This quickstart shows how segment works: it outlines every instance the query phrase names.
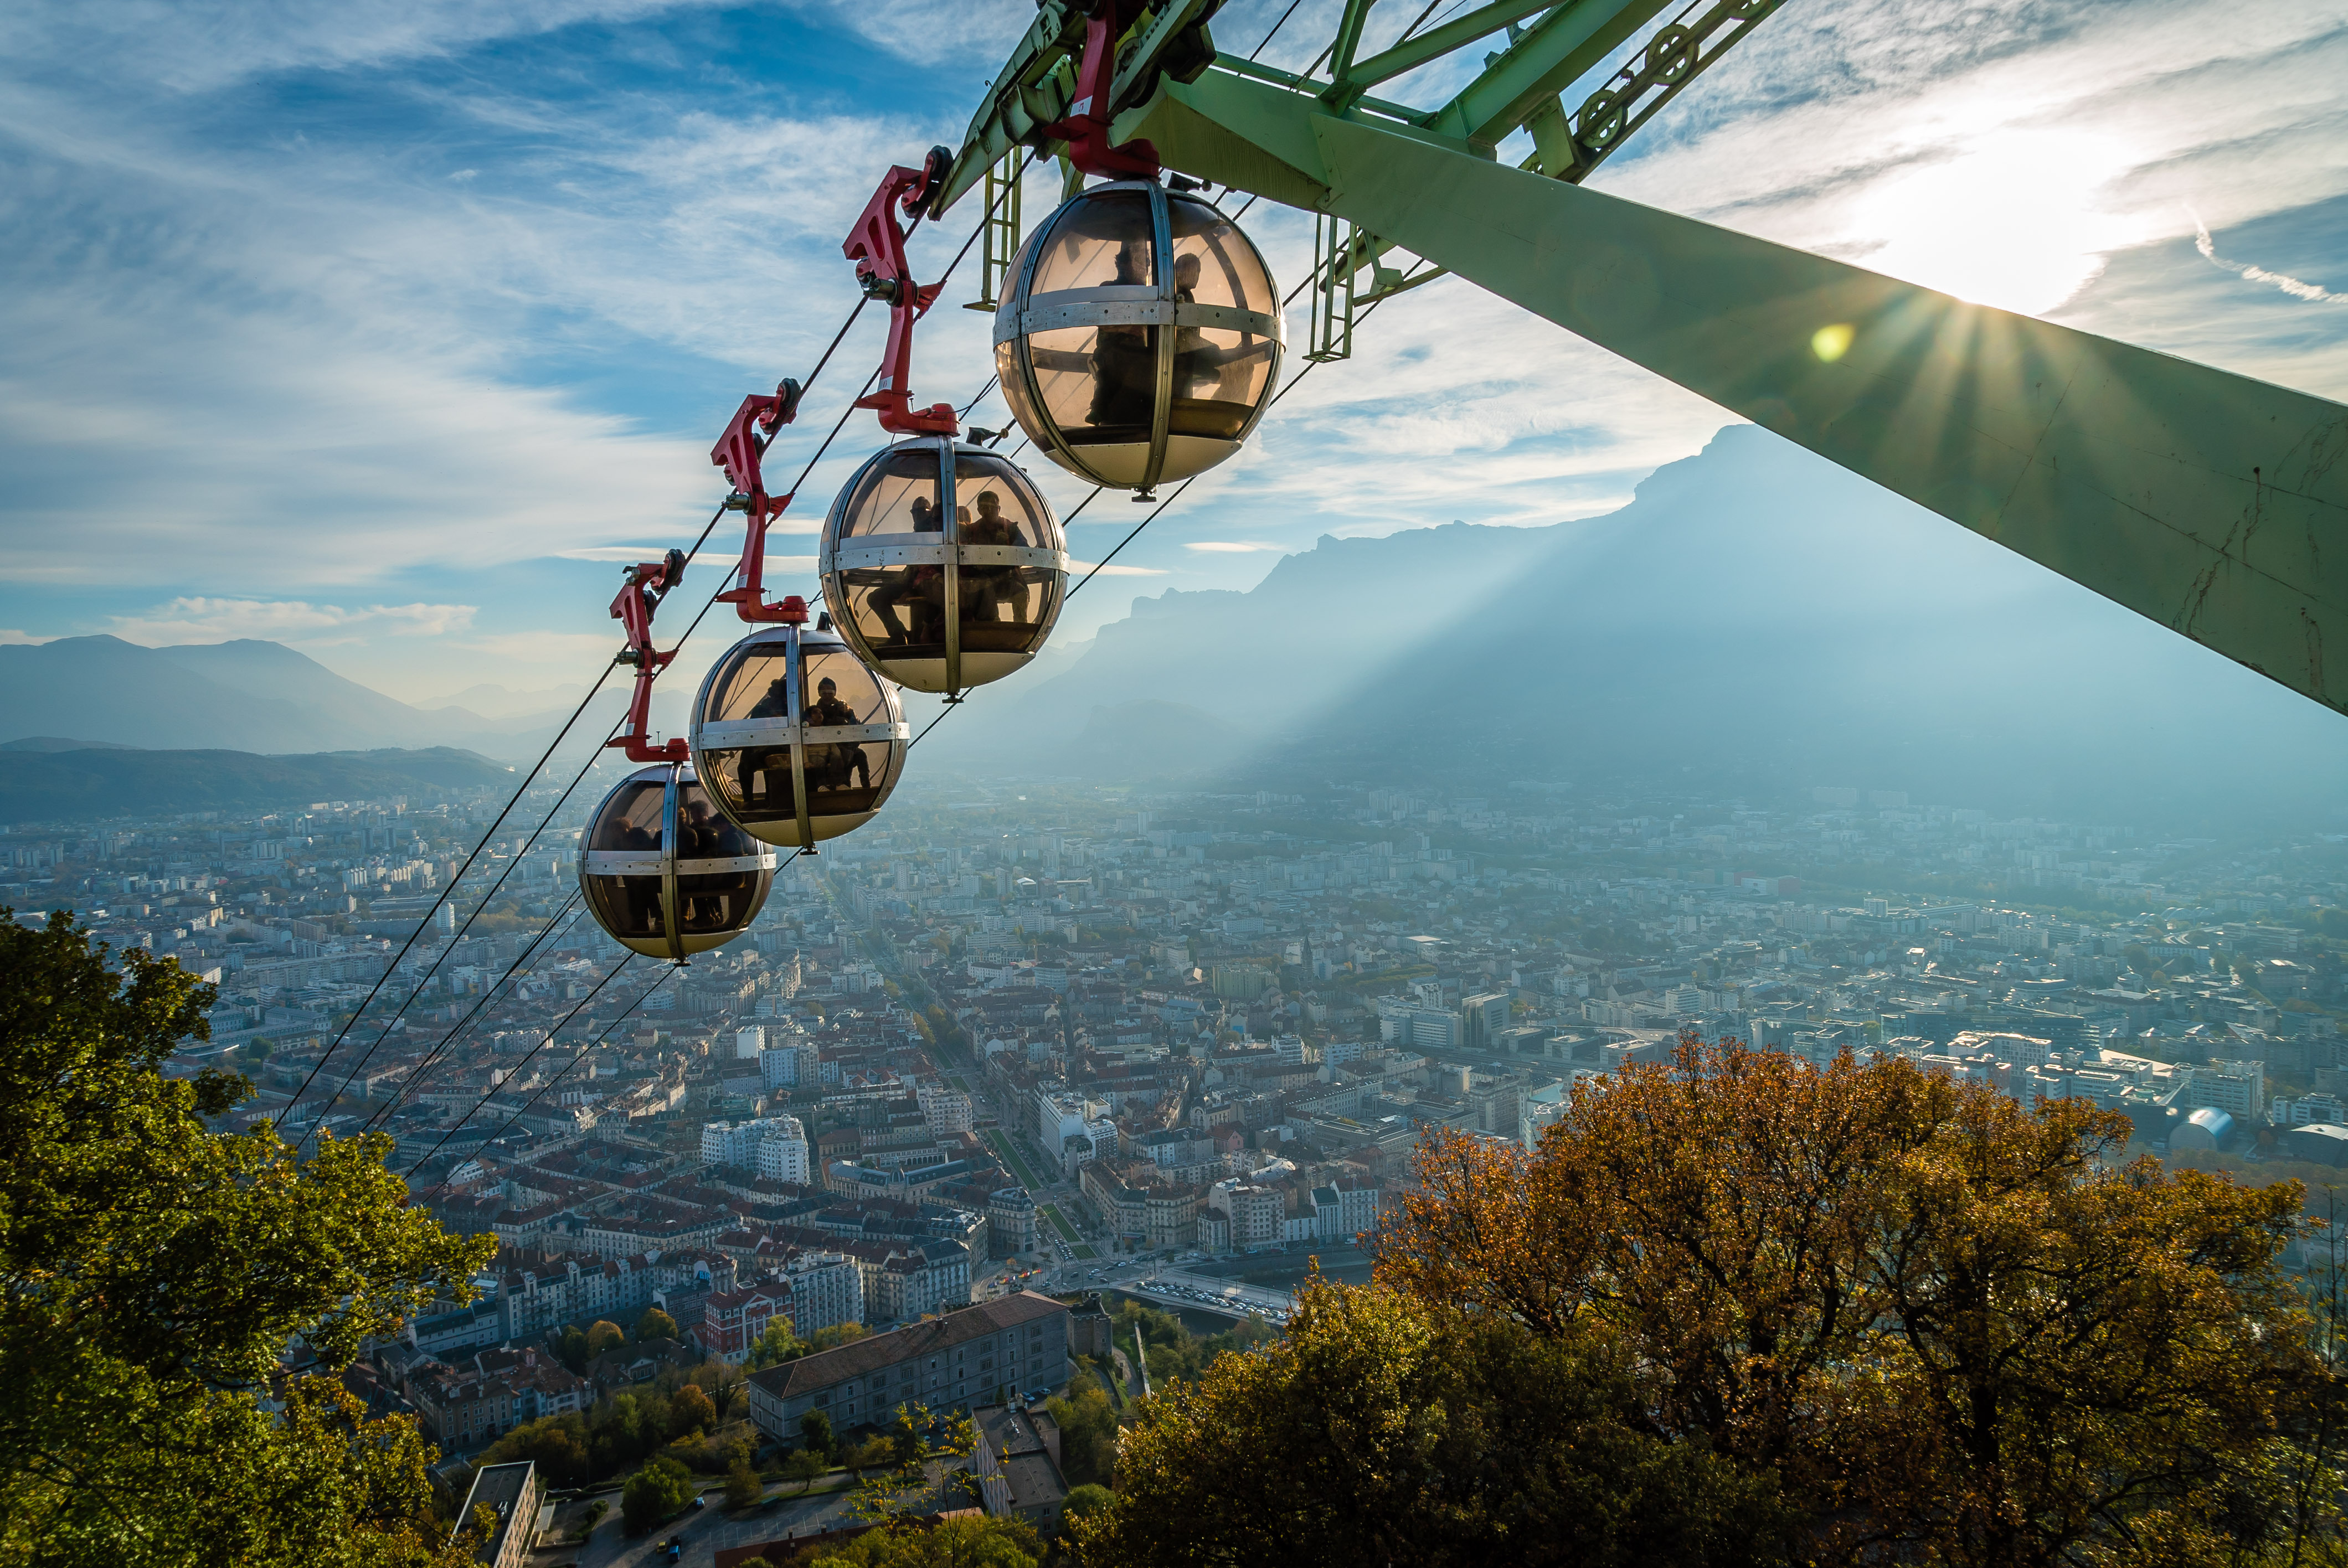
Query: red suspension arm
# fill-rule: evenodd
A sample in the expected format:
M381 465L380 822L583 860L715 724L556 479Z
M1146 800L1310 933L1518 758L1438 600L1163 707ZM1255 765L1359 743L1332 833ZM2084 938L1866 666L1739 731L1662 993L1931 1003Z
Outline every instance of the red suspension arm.
M756 624L790 619L781 607L766 604L763 589L764 549L768 524L789 506L793 494L770 498L763 487L762 453L780 427L794 421L803 389L798 381L786 378L771 396L753 395L746 398L711 453L713 464L722 468L734 489L726 505L747 513L746 540L734 587L717 596L718 601L734 604L741 620Z
M649 743L648 726L649 703L654 680L675 658L677 651L658 651L652 643L651 621L660 601L681 580L685 562L685 551L672 548L662 561L638 563L623 569L623 586L611 606L611 616L622 621L629 643L615 661L635 668L634 685L625 723L607 745L623 748L629 760L639 763L682 762L689 758L687 742L676 737L655 748Z
M1116 68L1116 41L1143 7L1128 1L1099 0L1086 21L1085 51L1077 74L1076 92L1067 118L1039 128L1043 134L1065 140L1070 163L1087 175L1114 178L1155 178L1160 171L1160 162L1151 142L1138 139L1117 147L1109 144L1110 97Z
M896 166L890 169L842 246L845 256L855 262L858 279L867 297L887 302L891 315L876 391L855 405L878 410L882 428L895 435L958 434L958 424L952 405L941 403L921 411L911 407L910 374L914 323L933 304L942 284L917 285L904 251L905 232L897 212L912 213L926 200L953 161L950 150L934 148L920 170Z

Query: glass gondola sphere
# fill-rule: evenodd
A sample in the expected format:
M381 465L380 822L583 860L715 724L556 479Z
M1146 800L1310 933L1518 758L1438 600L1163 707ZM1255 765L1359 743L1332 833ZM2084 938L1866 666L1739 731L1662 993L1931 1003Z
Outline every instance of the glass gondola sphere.
M993 328L998 374L1014 416L1035 445L1063 467L1102 487L1141 490L1202 472L1237 453L1270 403L1285 339L1279 294L1261 255L1241 231L1210 202L1149 179L1098 185L1072 198L1033 234L1012 264Z
M1065 596L1067 561L1060 524L1030 478L1006 457L942 436L916 436L885 449L871 457L842 488L825 521L818 559L826 596L841 634L859 656L894 683L926 692L953 693L1007 676L1029 662L1048 638Z
M901 774L910 734L894 685L868 668L836 631L784 624L761 627L713 665L695 699L687 740L695 764L722 813L743 830L769 845L800 849L854 830L875 815Z
M581 884L590 913L609 935L638 954L676 961L723 945L747 928L769 896L778 857L716 813L690 765L662 764L640 769L617 784L590 817L581 843Z

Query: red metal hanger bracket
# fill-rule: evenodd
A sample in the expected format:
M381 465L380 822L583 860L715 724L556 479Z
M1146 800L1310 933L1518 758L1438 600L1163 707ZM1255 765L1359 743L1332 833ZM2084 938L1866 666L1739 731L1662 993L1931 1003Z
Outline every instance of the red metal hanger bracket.
M1139 138L1117 147L1110 144L1111 90L1115 77L1117 40L1144 7L1130 1L1101 0L1087 20L1084 55L1077 74L1076 92L1067 118L1038 128L1040 134L1066 141L1069 161L1086 175L1114 178L1156 178L1162 167L1152 143Z
M803 390L798 381L786 378L772 395L747 395L711 453L712 463L723 469L733 489L726 507L747 514L746 540L734 587L717 595L717 600L734 605L741 620L757 624L788 620L781 608L765 603L763 586L764 549L768 525L789 506L793 494L770 498L763 487L762 454L781 426L794 421Z
M677 737L655 748L648 743L649 703L654 679L675 657L676 650L660 652L652 644L651 622L661 600L681 580L685 563L685 551L672 548L662 561L637 563L623 569L623 586L611 606L611 616L622 621L629 643L614 661L635 668L634 686L625 722L620 733L606 743L608 746L623 748L630 760L640 763L681 763L690 756L686 741Z
M934 190L953 159L949 149L934 147L920 170L896 166L890 169L842 246L845 256L856 263L858 280L867 297L887 302L891 315L876 390L855 405L878 411L883 429L897 435L957 435L958 423L952 405L941 403L921 411L911 407L910 375L914 323L932 306L942 285L917 285L904 251L905 232L897 213L913 214Z

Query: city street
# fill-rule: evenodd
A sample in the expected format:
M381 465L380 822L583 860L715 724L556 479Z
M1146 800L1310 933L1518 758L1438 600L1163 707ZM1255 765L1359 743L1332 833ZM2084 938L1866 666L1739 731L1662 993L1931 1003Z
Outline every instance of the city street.
M720 1491L705 1491L709 1505L637 1538L628 1536L619 1516L615 1493L613 1512L601 1522L591 1540L572 1557L567 1544L560 1555L542 1546L535 1561L547 1564L575 1562L582 1568L646 1568L666 1562L665 1544L673 1536L683 1539L682 1568L711 1568L717 1550L837 1528L848 1522L855 1493L852 1489L803 1498L787 1482L771 1491L766 1504L737 1515L724 1507ZM583 1512L582 1503L565 1504L560 1524L566 1539Z

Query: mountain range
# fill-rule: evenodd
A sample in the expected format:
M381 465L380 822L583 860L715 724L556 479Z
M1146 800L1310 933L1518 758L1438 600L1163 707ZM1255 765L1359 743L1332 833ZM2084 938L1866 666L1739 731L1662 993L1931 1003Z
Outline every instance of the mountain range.
M1826 783L1906 792L1921 800L2127 822L2134 811L2343 810L2348 721L1756 426L1726 427L1697 456L1658 468L1615 513L1542 528L1441 526L1371 538L1324 537L1245 591L1168 591L967 702L914 753L914 773L1241 782L1250 789L1334 779L1429 779L1473 792L1513 781L1682 781L1715 793L1754 794ZM0 733L40 747L84 743L308 753L394 747L462 746L506 762L534 761L582 688L521 693L487 683L428 709L398 702L270 641L159 648L88 636L0 650ZM655 727L678 733L688 691L656 697ZM609 727L625 696L613 681L582 726ZM909 696L917 729L937 709Z
M473 750L507 761L534 761L588 690L582 685L520 694L494 685L479 686L430 709L405 703L337 674L294 649L265 640L149 648L102 634L0 648L0 735L69 745L114 744L150 750L210 749L278 754L450 746ZM609 729L627 701L624 685L615 678L599 692L581 728ZM685 695L665 691L655 695L654 723L670 734L681 733ZM468 696L482 702L482 712L460 705Z
M293 810L320 799L375 799L426 793L428 787L512 786L515 769L469 752L443 748L273 756L215 749L149 750L109 746L67 749L0 747L0 822L70 822L155 812Z
M1756 426L1724 428L1700 455L1659 468L1612 515L1539 528L1435 527L1372 538L1323 538L1245 592L1170 592L1142 601L1046 679L982 692L934 736L926 764L994 772L1243 779L1251 789L1301 779L1438 777L1470 788L1511 781L1684 778L1734 794L1832 784L1908 792L1920 800L2058 814L2312 808L2338 815L2348 769L2348 720Z

